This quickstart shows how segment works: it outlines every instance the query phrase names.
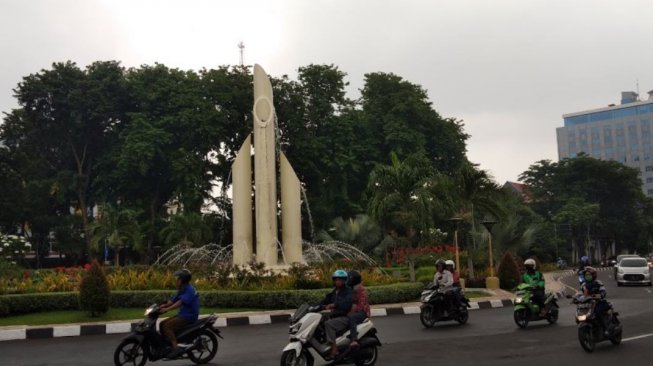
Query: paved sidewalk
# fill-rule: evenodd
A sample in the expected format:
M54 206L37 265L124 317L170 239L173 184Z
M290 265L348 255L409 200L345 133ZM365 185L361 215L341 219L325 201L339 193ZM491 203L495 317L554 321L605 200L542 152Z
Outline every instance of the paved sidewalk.
M97 323L62 324L31 326L8 326L0 327L0 341L27 339L34 339L77 336L129 333L142 319ZM258 325L278 323L287 323L294 310L275 310L267 311L224 313L220 313L215 325L219 327L226 327L246 325ZM492 296L475 298L470 302L471 310L500 308L512 305L512 299L513 295L509 292L502 290L471 289L467 291L488 291ZM372 317L419 314L421 306L419 302L372 305Z

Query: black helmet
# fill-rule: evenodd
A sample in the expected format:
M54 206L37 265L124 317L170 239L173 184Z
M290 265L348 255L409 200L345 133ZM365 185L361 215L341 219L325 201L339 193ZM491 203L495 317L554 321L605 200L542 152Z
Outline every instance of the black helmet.
M446 263L443 259L439 259L435 262L435 266L436 268L440 265L442 265L444 269L445 266L446 268Z
M353 270L348 272L348 275L347 286L352 287L356 286L362 282L362 277L360 273L357 271Z
M191 279L192 275L190 271L186 269L182 269L175 272L174 272L173 276L179 279L185 284L189 283Z

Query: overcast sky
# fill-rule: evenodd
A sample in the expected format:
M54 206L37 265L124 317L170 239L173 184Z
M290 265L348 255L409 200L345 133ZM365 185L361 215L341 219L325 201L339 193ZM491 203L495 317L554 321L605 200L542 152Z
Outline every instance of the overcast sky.
M119 60L127 67L157 62L184 69L210 68L239 62L238 42L245 41L245 64L260 63L270 75L296 77L296 68L312 63L336 65L348 75L350 97L357 97L364 73L377 71L392 72L426 88L436 110L444 116L462 119L471 138L468 143L469 158L489 171L498 181L513 180L532 163L541 159L557 159L555 128L562 125L562 114L619 103L620 91L635 90L639 79L640 95L653 88L653 8L648 1L575 1L481 0L477 1L345 0L232 0L228 1L56 0L0 0L0 111L16 107L11 91L22 77L48 67L55 61L72 60L83 66L97 60Z

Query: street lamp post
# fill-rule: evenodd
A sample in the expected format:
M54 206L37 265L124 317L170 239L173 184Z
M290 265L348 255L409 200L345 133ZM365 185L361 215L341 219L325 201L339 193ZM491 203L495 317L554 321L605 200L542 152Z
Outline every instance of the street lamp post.
M458 234L459 224L463 219L459 217L453 217L448 220L448 221L453 223L454 225L454 235L455 255L455 259L456 271L460 271L459 251Z
M489 288L495 289L499 287L499 279L495 276L493 259L492 236L492 228L497 222L489 219L482 222L481 223L487 230L489 234L488 247L489 245L489 256L490 276L486 280L486 287Z
M464 219L457 217L453 217L447 221L454 223L454 234L455 256L455 270L460 273L461 269L460 265L459 254L458 231L460 222ZM465 282L463 278L460 278L459 281L461 288L465 288Z

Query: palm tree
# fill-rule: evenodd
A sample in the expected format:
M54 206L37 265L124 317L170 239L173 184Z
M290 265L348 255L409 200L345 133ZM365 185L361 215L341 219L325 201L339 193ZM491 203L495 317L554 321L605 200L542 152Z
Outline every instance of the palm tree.
M209 241L212 236L212 232L210 228L204 221L201 215L194 213L183 213L171 216L166 227L161 230L160 234L164 242L169 246L179 245L183 247L193 247L202 245Z
M462 166L455 178L457 189L457 197L460 202L458 216L471 225L471 232L476 233L476 223L475 216L481 213L492 215L496 217L501 216L502 212L499 205L498 196L500 192L499 186L494 182L486 171L477 168L477 165L467 161ZM471 254L468 258L468 276L474 278L474 268ZM472 248L476 249L475 235L470 235L472 242Z
M100 205L98 218L90 225L89 230L91 234L91 247L95 250L99 250L101 242L113 249L115 254L114 261L115 265L119 265L119 252L121 247L131 247L140 251L143 237L137 219L138 214L134 210L115 207L109 204Z
M393 152L391 156L392 165L378 165L372 170L368 183L367 191L369 199L368 210L372 218L380 223L385 233L391 236L399 245L413 248L419 241L421 232L432 228L436 217L441 215L450 208L450 187L446 178L440 175L431 165L427 158L422 155L413 155L401 162ZM410 255L408 261L410 271L411 281L415 281L414 260Z
M361 214L352 218L346 219L339 217L332 221L328 230L319 232L317 236L318 241L327 241L338 240L355 246L365 252L370 252L377 246L382 238L381 230L376 222L367 215Z

